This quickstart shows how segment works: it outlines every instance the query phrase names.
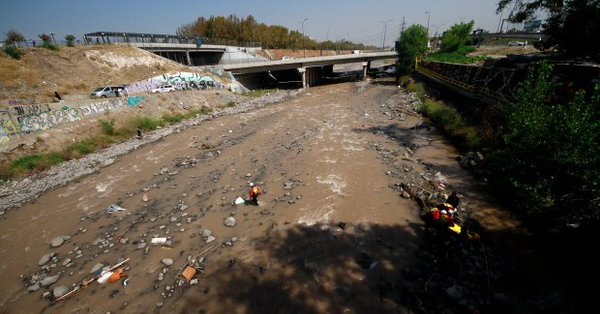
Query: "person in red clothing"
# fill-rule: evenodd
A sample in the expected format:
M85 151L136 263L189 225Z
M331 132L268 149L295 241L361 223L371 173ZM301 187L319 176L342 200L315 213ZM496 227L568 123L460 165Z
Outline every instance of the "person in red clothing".
M262 193L258 187L254 185L255 184L251 182L249 185L250 186L249 195L250 199L250 203L253 205L258 206L258 199L257 201L258 196L262 194Z

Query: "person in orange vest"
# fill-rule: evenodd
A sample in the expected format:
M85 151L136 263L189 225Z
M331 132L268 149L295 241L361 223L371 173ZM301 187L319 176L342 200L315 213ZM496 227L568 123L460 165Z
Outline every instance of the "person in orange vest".
M261 190L251 182L249 185L250 186L249 195L250 199L250 203L253 205L258 206L258 199L257 201L258 196L262 194Z

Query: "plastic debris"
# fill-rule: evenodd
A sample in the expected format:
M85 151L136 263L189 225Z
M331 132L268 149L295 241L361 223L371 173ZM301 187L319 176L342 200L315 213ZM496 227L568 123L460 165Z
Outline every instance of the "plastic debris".
M189 281L193 278L197 271L196 270L196 269L191 266L187 266L183 271L181 274L187 281Z
M158 238L153 238L151 241L152 244L165 244L167 242L167 238L165 237L162 237Z
M126 209L119 206L115 204L111 204L106 210L107 215L108 214L111 214L118 211L125 211Z
M244 204L246 201L241 197L239 197L233 202L237 205Z

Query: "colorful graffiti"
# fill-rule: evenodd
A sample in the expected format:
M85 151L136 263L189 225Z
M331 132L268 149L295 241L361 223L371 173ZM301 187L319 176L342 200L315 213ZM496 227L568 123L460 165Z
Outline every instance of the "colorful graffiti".
M120 98L102 101L71 108L66 106L54 111L47 105L27 105L31 108L23 108L17 112L14 107L4 108L4 110L0 110L0 144L6 144L9 140L9 136L16 133L27 133L45 130L61 125L81 120L84 117L120 110L123 108L133 108L144 102L146 98L139 96L132 96L127 98ZM28 112L34 112L30 114L24 114Z
M218 88L224 88L223 84L213 79L212 77L190 72L175 72L173 73L169 73L151 78L147 80L132 83L127 86L126 89L128 93L133 93L146 92L161 85L168 84L172 85L178 89L195 89Z
M76 109L71 108L55 111L45 112L40 114L28 116L24 116L20 118L20 127L22 132L30 132L44 130L54 127L58 125L73 122L81 119Z
M141 96L132 96L128 98L128 103L130 108L136 107L137 105L145 100L145 98Z

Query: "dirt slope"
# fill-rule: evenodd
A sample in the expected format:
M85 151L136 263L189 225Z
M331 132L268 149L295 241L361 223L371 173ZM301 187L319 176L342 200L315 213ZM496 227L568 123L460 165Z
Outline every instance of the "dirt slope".
M71 94L86 94L96 87L111 84L124 84L143 79L171 71L181 71L189 68L180 64L134 47L110 45L100 46L62 47L57 51L41 48L27 49L19 61L8 57L4 53L0 54L0 99L8 100L13 99L34 99L35 103L51 101L55 90L63 96L68 99Z

